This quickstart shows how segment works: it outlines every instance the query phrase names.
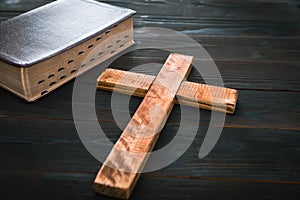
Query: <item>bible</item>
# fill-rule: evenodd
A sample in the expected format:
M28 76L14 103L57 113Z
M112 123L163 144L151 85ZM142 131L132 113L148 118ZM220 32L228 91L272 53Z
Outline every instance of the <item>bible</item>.
M34 101L52 91L82 73L101 63L134 44L133 37L133 21L132 16L136 13L133 10L110 5L92 0L59 0L5 21L0 24L0 86L12 92L22 98L28 101Z

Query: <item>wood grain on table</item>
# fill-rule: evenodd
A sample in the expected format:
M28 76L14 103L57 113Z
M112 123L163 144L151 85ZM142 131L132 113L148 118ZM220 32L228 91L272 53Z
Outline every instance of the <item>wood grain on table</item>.
M211 111L200 110L201 121L195 140L184 155L168 167L154 172L142 174L130 199L297 199L300 195L300 152L299 148L300 136L300 105L300 70L300 5L298 1L234 0L229 3L221 0L185 1L162 0L158 1L129 1L113 0L105 2L134 9L137 13L134 18L134 27L163 27L183 32L193 38L205 48L214 60L222 75L225 86L239 90L239 97L235 114L227 116L221 137L211 153L202 160L197 157L210 121ZM81 142L75 128L72 113L72 96L73 82L70 82L40 101L33 103L27 103L0 88L0 155L1 159L0 170L0 199L112 199L95 193L92 187L94 178L101 164L89 154ZM116 142L122 131L114 121L110 102L112 93L98 90L95 96L95 107L99 122L112 142ZM163 63L169 53L151 49L131 52L114 61L110 67L128 70L137 65L148 63ZM52 1L21 0L19 4L11 5L0 2L0 20L4 20ZM158 149L169 143L178 129L180 121L180 106L175 105L154 149ZM129 108L130 114L134 113L142 99L137 97L131 97ZM202 77L196 70L192 70L188 80L201 83ZM138 69L134 72L157 75L159 68ZM113 112L126 115L126 109L121 108ZM96 69L89 72L98 76L101 72ZM96 79L86 83L95 85ZM123 125L129 123L124 118ZM187 126L197 125L187 123Z

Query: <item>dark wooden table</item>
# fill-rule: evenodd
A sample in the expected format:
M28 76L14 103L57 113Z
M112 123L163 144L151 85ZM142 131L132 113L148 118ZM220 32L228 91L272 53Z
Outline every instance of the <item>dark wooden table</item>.
M108 2L112 4L131 8L137 11L134 24L135 28L152 26L168 28L182 32L192 37L204 47L215 61L223 77L225 85L239 90L238 106L234 115L228 115L221 137L212 152L203 159L198 159L198 153L208 126L211 112L201 110L200 128L192 145L182 157L166 168L142 175L133 194L131 199L298 199L300 195L300 104L300 1L264 0L255 0L251 1L235 0L226 3L219 0L201 0L175 1L169 0L129 1L113 0ZM93 192L92 183L101 164L89 154L81 142L75 128L72 115L72 91L74 80L35 103L28 103L0 88L0 199L111 199ZM108 137L115 142L121 132L112 119L109 92L97 91L96 98L96 109L101 126L105 127ZM135 65L151 62L163 62L168 53L154 50L143 50L126 54L114 62L112 66L128 68ZM0 3L0 19L5 20L51 1L22 0L19 4ZM169 142L179 122L180 110L179 106L175 106L170 118L160 138L156 148L163 146ZM132 97L130 104L130 110L133 114L141 99ZM201 77L193 70L189 79L200 82ZM153 69L149 68L148 73Z

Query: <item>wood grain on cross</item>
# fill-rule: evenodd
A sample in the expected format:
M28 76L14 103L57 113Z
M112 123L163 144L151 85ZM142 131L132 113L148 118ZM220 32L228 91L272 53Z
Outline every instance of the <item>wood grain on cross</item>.
M235 110L238 95L238 91L234 89L215 86L191 82L187 81L183 81L180 86L177 92L176 97L176 103L180 103L180 104L204 109L218 111L233 114ZM144 97L149 89L155 78L154 76L131 72L108 68L98 77L97 83L97 88L99 89L127 94L136 96L140 97Z
M165 124L176 100L175 96L177 95L177 102L184 102L188 105L212 109L212 101L219 106L216 110L232 113L235 107L237 94L234 90L221 88L213 86L198 85L193 83L184 81L191 69L192 57L178 54L171 54L156 77L127 72L112 70L106 70L98 79L97 87L108 90L112 90L116 89L120 92L132 94L145 97L110 153L100 169L94 182L94 190L99 193L114 197L126 199L129 198L132 191L148 158L148 153L152 151L161 131ZM227 103L224 107L224 101L219 94L226 92ZM206 94L206 97L201 99L198 93L202 88L202 94ZM120 77L125 77L122 82Z

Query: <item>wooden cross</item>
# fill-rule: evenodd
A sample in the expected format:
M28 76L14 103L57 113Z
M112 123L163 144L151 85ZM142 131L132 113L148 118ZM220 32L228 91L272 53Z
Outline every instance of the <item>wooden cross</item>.
M218 87L184 81L189 74L193 57L189 56L171 53L169 57L156 77L118 70L108 69L100 76L97 82L97 87L101 89L118 91L127 94L131 94L142 97L145 96L142 102L105 161L98 173L94 182L94 190L99 193L123 199L128 199L136 183L145 164L148 158L148 152L152 151L161 131L165 124L175 102L179 102L188 105L208 109L233 113L235 108L237 97L237 91L232 89ZM219 96L222 91L225 95L225 106L224 103L224 96Z

